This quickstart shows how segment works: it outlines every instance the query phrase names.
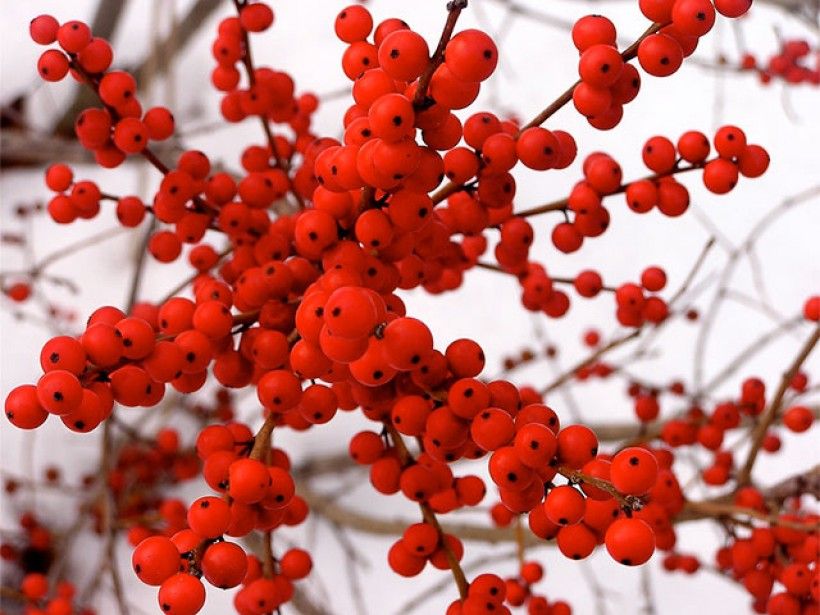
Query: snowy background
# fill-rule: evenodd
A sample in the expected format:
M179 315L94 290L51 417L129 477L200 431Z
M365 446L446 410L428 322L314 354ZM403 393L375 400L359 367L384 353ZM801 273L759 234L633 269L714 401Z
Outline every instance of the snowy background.
M787 198L815 188L820 182L820 95L817 87L762 87L753 75L720 72L686 64L676 76L662 80L644 76L640 97L626 108L623 122L612 132L596 132L569 106L554 116L546 127L571 131L579 144L579 160L564 172L518 172L518 209L564 197L580 175L580 162L591 151L605 150L621 161L626 179L646 174L639 155L644 140L658 133L676 139L684 130L697 129L709 134L726 122L743 127L750 141L764 145L773 157L769 171L758 180L742 180L734 192L721 198L706 192L695 173L682 178L692 194L692 208L679 219L629 213L618 196L607 202L613 219L609 231L570 256L557 253L548 240L559 213L533 219L538 238L531 255L557 276L571 276L583 269L597 267L608 284L636 280L647 263L664 267L669 275L668 295L680 285L710 235L718 240L696 281L691 306L705 309L729 254L765 214ZM503 357L549 341L559 347L559 365L565 368L588 354L580 339L587 328L599 328L606 340L615 337L612 296L583 301L573 294L570 317L554 321L522 311L514 279L478 270L469 273L460 292L433 297L420 292L404 293L409 313L430 323L439 348L460 337L476 338L488 355L487 374L499 373ZM500 66L474 108L531 117L575 80L577 55L566 31L522 17L509 17L503 1L473 0L459 21L459 28L478 27L503 35ZM428 569L414 580L402 579L388 572L385 557L390 541L359 534L349 534L365 560L352 565L326 523L313 517L301 528L284 532L289 541L311 548L317 569L305 586L331 613L361 613L349 590L348 568L359 573L367 614L388 614L450 573ZM218 20L233 12L227 0L178 56L169 78L158 80L142 101L173 105L185 146L202 150L231 168L239 168L238 155L246 144L263 142L257 122L218 127L218 95L206 86L213 64L209 49ZM334 37L331 23L344 3L273 1L276 19L273 29L252 39L256 62L292 73L299 92L330 93L349 84L338 66L345 46ZM820 197L816 195L773 220L757 245L767 304L784 319L796 316L807 296L820 288ZM96 2L55 0L22 3L2 0L1 86L3 104L24 93L32 93L28 119L34 130L47 130L73 92L71 83L41 85L34 70L40 50L27 39L27 24L34 15L48 11L62 20L92 18ZM576 564L547 545L527 552L545 566L547 576L535 587L551 599L568 599L579 614L599 609L587 579L594 578L610 595L605 612L632 613L640 610L642 573L616 565L603 553ZM123 305L140 230L122 233L48 269L80 283L80 294L46 286L48 300L77 313L79 323L99 304ZM99 434L75 435L53 420L32 434L1 425L3 471L38 478L46 465L58 464L70 485L96 463ZM0 176L2 232L30 232L38 257L117 225L109 203L97 219L62 228L41 217L24 226L12 215L16 205L48 198L39 170L7 169ZM705 570L696 578L662 573L657 557L647 569L659 613L744 612L749 601L745 591ZM39 350L50 332L35 321L17 321L10 303L4 299L0 319L0 392L4 395L17 384L37 379ZM117 66L130 66L142 60L157 30L167 30L171 14L184 15L191 3L184 0L131 1L114 38ZM652 346L651 359L633 363L632 372L651 382L665 383L676 377L691 385L698 324L679 320L665 327ZM773 323L772 315L729 300L719 313L703 366L706 380ZM634 2L570 1L528 2L535 10L570 21L592 11L613 19L623 40L633 41L648 25ZM344 449L347 435L369 426L360 414L352 412L306 434L277 433L275 443L291 452L295 461ZM622 378L571 387L580 418L598 422L623 422L633 415ZM777 33L785 38L817 36L802 23L762 4L741 22L746 48L765 58L777 50ZM743 376L760 375L772 389L811 329L804 325L779 338L714 395L718 399L735 395ZM817 463L817 428L799 438L784 433L782 453L761 459L754 476L766 485ZM404 19L434 46L445 17L444 2L380 0L368 3L377 22L393 15ZM78 165L75 176L96 180L107 193L149 195L159 181L154 170L136 162L111 171ZM388 518L417 519L417 510L395 497L374 496L364 473L344 504ZM70 499L38 493L2 505L1 528L13 527L19 504L36 507L39 515L58 526L71 517ZM720 53L737 60L737 37L731 24L721 18L694 56L711 65ZM679 549L701 554L708 563L721 536L706 522L679 525ZM189 273L184 265L148 265L141 300L158 299ZM118 551L134 613L156 613L154 590L140 585L127 568L131 549L121 543ZM339 118L350 101L347 97L324 104L315 118L315 134L340 136ZM513 375L517 383L543 384L554 378L553 366L538 363ZM749 296L759 297L746 259L739 265L730 287ZM205 613L225 613L231 595L209 587ZM420 606L419 613L440 613L456 592L452 586ZM94 557L78 554L69 571L81 581L93 570ZM464 562L511 549L468 543ZM0 269L22 267L19 250L2 246ZM547 399L568 422L567 400L558 395ZM681 401L666 396L661 411L668 416L681 409ZM515 574L516 564L510 559L489 568L500 574ZM258 407L242 405L243 417L258 424ZM819 375L820 355L816 352L806 371ZM486 514L457 516L487 523ZM101 602L100 614L114 612L110 602ZM720 491L698 491L693 497L708 497ZM187 497L198 497L199 488L186 488ZM87 537L88 554L98 546ZM152 411L124 409L122 415Z

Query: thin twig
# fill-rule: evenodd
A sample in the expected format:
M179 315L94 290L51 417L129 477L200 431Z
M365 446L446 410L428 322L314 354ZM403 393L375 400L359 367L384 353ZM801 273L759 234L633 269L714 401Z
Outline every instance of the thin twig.
M812 334L802 347L799 353L781 379L780 385L768 407L760 418L758 423L752 433L752 445L745 462L737 477L737 486L743 486L749 483L752 470L758 454L761 448L768 429L776 418L782 406L785 394L795 375L806 360L820 339L820 325L817 325Z
M447 3L448 16L438 43L427 67L418 80L417 88L414 96L413 103L415 107L420 108L424 106L427 100L427 93L431 79L435 71L441 64L444 60L445 49L451 37L462 10L467 7L467 0L453 0Z

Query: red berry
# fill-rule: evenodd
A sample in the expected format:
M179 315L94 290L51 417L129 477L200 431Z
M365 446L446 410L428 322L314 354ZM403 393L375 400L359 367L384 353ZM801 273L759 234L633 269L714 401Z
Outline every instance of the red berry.
M446 47L445 54L445 64L456 78L469 82L479 82L488 78L494 71L498 61L498 53L495 43L486 33L473 29L468 29L460 32L451 38Z
M607 551L617 562L630 566L638 566L648 561L655 549L655 535L650 526L640 519L635 518L617 519L606 531L605 540Z
M41 45L49 45L56 42L59 28L59 23L52 15L41 15L31 20L29 27L29 32L33 41Z
M205 602L205 590L201 581L194 576L184 573L178 573L162 583L158 595L158 601L162 612L171 615L194 615L200 611Z
M180 571L180 554L175 544L168 538L164 536L152 536L141 541L134 550L132 557L132 566L136 574L142 582L149 585L158 586Z
M61 25L57 33L57 40L62 48L69 53L79 53L90 43L92 38L91 31L87 24L79 21L70 21Z
M622 450L615 455L612 460L610 470L611 481L614 487L623 493L633 495L642 495L646 493L654 486L658 472L658 464L653 454L643 448L631 447Z

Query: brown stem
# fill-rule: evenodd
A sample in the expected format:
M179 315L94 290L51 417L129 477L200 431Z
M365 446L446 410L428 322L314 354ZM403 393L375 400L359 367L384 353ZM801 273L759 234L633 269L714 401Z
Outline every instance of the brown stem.
M598 349L566 371L548 385L541 390L541 394L544 395L558 388L575 376L578 371L596 362L602 356L610 351L639 337L642 331L640 328L615 339Z
M542 124L571 100L574 89L582 81L578 80L534 118L522 127L519 132ZM642 35L621 53L624 63L636 57L638 48L641 42L649 36L657 32L667 24L653 23Z
M574 89L580 83L580 79L574 83L529 122L520 128L519 133L528 128L541 125L571 100ZM637 54L637 50L642 40L663 28L666 24L653 23L640 37L622 52L622 56L625 62L634 58ZM442 201L452 194L462 189L463 185L448 182L431 196L435 205ZM565 208L565 204L561 206L555 205L555 207L546 211Z
M262 561L263 569L263 574L265 578L273 578L275 571L275 566L272 545L272 532L269 530L263 533L262 545L263 555Z
M790 528L798 531L815 533L820 531L820 522L807 523L785 519L781 519L778 515L770 514L754 509L736 506L730 503L707 501L699 502L686 502L683 513L702 518L720 518L748 517L764 521L771 525Z
M638 510L642 507L642 503L641 499L635 496L623 494L616 489L609 481L583 473L583 472L561 465L558 469L558 473L573 482L581 484L586 483L610 494L619 504L621 508L626 508L632 510Z
M276 166L284 172L288 183L289 190L295 198L300 209L304 209L305 205L301 196L296 190L290 175L287 162L281 157L278 150L273 132L269 123L269 119L265 114L260 114L259 119L271 153L276 162ZM249 36L247 31L242 29L243 52L242 61L244 66L251 86L255 85L255 69L253 61ZM243 5L239 0L233 0L237 13L241 12Z
M663 175L657 174L648 175L632 182L624 183L613 192L603 196L609 196L624 193L629 185L635 181L649 180L654 181L666 177L701 169L710 161L706 162L685 167L673 169L671 172ZM518 217L528 217L554 211L567 210L569 201L568 198L557 200L532 208L513 214Z
M55 251L45 257L31 268L30 273L31 277L37 277L44 269L52 264L81 250L103 242L129 230L124 227L115 227L101 232L73 243L65 247Z
M183 280L176 286L165 294L162 298L157 301L157 305L161 305L179 293L195 280L195 279L203 273L197 269L193 273ZM233 252L233 246L230 246L218 254L218 259L215 266L219 264L224 258Z
M370 535L391 536L400 535L411 521L399 518L383 518L342 505L330 498L313 490L310 485L310 479L316 476L337 471L341 464L351 461L346 454L308 462L294 471L294 475L299 481L299 492L308 504L312 512L339 526ZM783 499L809 493L815 497L820 493L820 465L795 475L761 491L763 496L774 507L782 506ZM454 535L465 541L493 544L508 544L517 539L513 528L494 528L476 524L448 524L442 527L446 533ZM732 496L728 495L701 502L687 502L683 510L671 521L676 525L706 519L718 519L726 517L725 505L731 505ZM545 546L544 541L525 531L523 541L526 547ZM744 514L747 509L733 509L733 513ZM516 552L512 552L506 557L514 557ZM722 507L711 507L719 503ZM806 529L804 523L800 529ZM763 514L755 511L755 515Z
M91 88L101 103L109 113L114 122L118 121L120 117L116 110L101 99L99 95L99 79L86 71L77 60L76 54L70 54L70 59L69 66L83 78L83 82ZM164 175L170 173L170 168L162 162L152 150L147 146L139 153ZM197 195L191 198L199 211L214 210L219 209Z
M431 79L436 69L442 64L446 47L451 37L458 19L463 9L467 7L467 0L453 0L447 4L448 16L437 46L426 69L419 78L417 88L414 96L413 103L414 107L419 108L423 108L427 101L427 93Z
M776 418L783 404L784 397L795 375L806 360L820 339L820 325L816 325L812 335L806 342L788 369L782 376L780 384L769 406L763 414L752 432L752 445L745 462L737 477L737 487L746 486L750 481L752 471L758 454L761 448L768 429Z
M269 414L262 426L254 438L254 444L249 456L252 459L264 461L270 448L271 442L271 437L276 424L276 421L273 414Z
M114 595L121 614L128 615L129 609L126 601L118 564L116 560L116 545L117 531L116 522L117 508L116 496L108 485L108 474L112 465L111 459L113 444L111 434L111 424L106 422L103 427L102 446L100 464L100 468L105 491L102 495L101 504L102 508L103 530L105 537L105 564L110 576Z
M439 536L439 541L444 552L462 600L467 598L469 584L457 558L445 540L445 534L432 508L426 503L420 501L419 506L424 520L435 528ZM411 466L415 461L408 449L401 435L389 420L385 426L396 449L403 467Z
M135 267L129 288L126 304L126 314L130 314L137 300L141 284L148 251L148 245L154 233L157 223L156 218L151 218L137 249Z
M500 266L491 263L479 262L481 261L475 263L475 267L499 273L511 274L515 273L506 270ZM574 285L575 281L573 278L561 277L554 277L550 276L549 280L554 283ZM608 292L614 292L618 289L610 286L602 286L600 290Z
M523 567L525 560L525 551L526 547L525 540L525 533L523 524L520 515L516 517L514 525L516 545L516 555L519 567Z

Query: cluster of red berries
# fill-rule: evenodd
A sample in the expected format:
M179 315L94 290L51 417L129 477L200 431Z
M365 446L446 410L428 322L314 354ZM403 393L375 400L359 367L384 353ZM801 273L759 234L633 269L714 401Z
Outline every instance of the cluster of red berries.
M754 527L739 530L729 543L716 551L715 558L716 566L720 571L739 582L752 597L751 609L756 613L774 615L799 615L815 612L820 598L820 583L816 570L817 555L820 543L817 533L801 531L800 524L817 524L820 518L817 514L801 509L800 498L794 498L793 511L779 516L778 522L770 527ZM760 492L750 486L739 490L735 496L735 505L769 515L768 506Z
M312 116L319 106L315 95L308 93L296 96L294 80L288 73L265 67L251 68L249 50L249 34L265 32L274 22L274 13L266 2L254 2L243 5L238 16L223 19L219 25L216 38L211 47L212 55L217 63L211 74L211 82L217 90L225 93L221 102L221 114L227 122L240 122L250 117L258 117L268 121L289 126L295 135L293 141L281 135L273 136L269 145L249 147L243 157L243 165L249 173L266 173L275 182L289 181L283 170L288 166L297 150L306 157L306 149L315 138L309 131ZM293 176L293 187L303 196L308 197L311 191L312 171L309 165L303 163ZM242 79L240 71L243 64L248 71L247 87L239 87ZM256 176L254 182L262 182L262 176ZM246 156L251 168L245 163ZM278 172L272 173L276 166Z
M148 211L163 225L150 239L147 250L160 262L174 262L189 243L193 299L173 296L157 305L137 304L130 315L110 306L93 312L82 335L51 338L40 352L43 375L36 384L17 387L6 397L6 415L18 428L36 428L54 413L72 430L88 432L110 417L115 403L128 407L155 407L169 386L186 395L205 388L209 373L227 389L254 386L266 425L258 434L233 419L230 397L223 393L196 441L196 455L180 447L176 431L162 431L154 442L125 446L107 481L120 496L140 481L147 490L118 512L131 522L134 572L146 584L159 586L159 608L173 615L193 615L205 605L203 578L217 588L239 587L234 604L241 615L258 615L275 610L293 596L293 583L311 572L310 556L297 548L264 563L227 539L301 523L309 511L296 491L286 452L270 447L270 429L306 430L331 421L338 410L360 411L380 428L359 432L349 442L350 457L370 469L370 481L379 493L399 494L420 505L424 522L411 524L387 554L392 570L409 577L426 567L455 568L465 549L457 537L443 532L434 516L482 502L487 487L479 476L453 476L451 462L485 457L501 501L492 516L501 525L526 512L534 535L556 540L561 553L574 560L588 557L599 544L623 565L643 565L657 549L672 551L676 538L672 523L685 505L669 448L642 446L602 455L595 433L581 425L566 426L533 388L480 379L486 360L479 344L463 337L439 351L427 325L409 316L398 290L421 286L433 293L456 289L487 248L489 228L501 230L494 252L501 269L519 276L524 307L557 317L569 310L569 299L530 255L535 229L513 210L516 164L538 171L567 168L576 157L577 145L568 133L501 119L489 112L473 113L462 123L453 112L472 104L499 61L492 38L478 30L457 31L432 58L426 41L398 18L375 24L367 8L350 5L335 18L335 33L347 46L340 64L352 84L353 102L344 115L342 140L317 137L309 129L318 100L308 93L297 97L289 74L252 64L248 35L270 28L275 15L265 2L245 2L218 26L211 82L224 93L220 108L226 121L260 120L269 139L265 145L251 145L241 153L242 177L213 171L207 154L187 150L168 168L150 150L149 141L170 138L175 125L169 110L158 107L142 113L131 74L108 70L114 56L85 24L40 16L30 26L35 42L62 46L45 52L37 66L47 81L71 75L97 92L103 107L86 109L77 120L76 135L104 167L118 166L128 154L142 154L164 174L149 208L137 197L109 197L91 182L75 182L70 167L54 164L46 173L46 185L57 193L48 209L58 223L96 216L102 199L117 200L116 213L123 226L138 226ZM654 177L624 185L620 165L607 153L591 153L565 207L575 217L553 229L553 244L571 253L610 224L603 197L625 191L631 209L681 215L688 205L688 191L672 177L683 160L704 171L704 184L716 194L729 191L740 174L757 178L768 166L767 154L731 125L715 134L716 159L707 162L710 144L701 133L686 133L676 146L662 136L648 140L642 155ZM615 28L603 17L580 19L572 34L581 55L575 101L594 127L613 127L640 86L638 72L615 47ZM715 20L709 0L641 0L641 10L659 26L636 47L639 62L651 75L671 74ZM532 563L511 583L491 574L477 576L447 615L486 614L526 603L530 613L564 615L570 608L529 593L542 572ZM619 323L635 327L665 319L669 308L656 294L667 284L663 269L654 266L614 290ZM702 439L729 476L732 455L720 449L723 430L736 426L733 414L707 420L695 409L665 424L660 439L672 448ZM154 498L158 486L197 476L201 460L204 479L214 493L191 502ZM579 295L593 298L604 288L600 274L589 269L571 280ZM765 390L745 384L740 404L751 417L763 410ZM748 10L749 0L718 0L717 11L735 17ZM221 254L203 240L210 231L225 236L231 248ZM796 406L783 418L791 428L805 425L805 413ZM276 205L293 197L300 209L273 216ZM656 400L638 413L643 421L653 420L660 411ZM820 319L820 298L806 307L807 319ZM291 129L293 138L273 134L270 121ZM415 438L420 452L411 455L402 437ZM590 370L605 377L612 369L600 363ZM446 176L451 182L432 196ZM159 524L144 518L157 512Z
M533 586L543 578L544 570L541 564L535 561L523 561L520 566L518 576L505 579L506 591L506 601L512 607L526 606L528 615L571 615L571 609L567 603L561 600L550 603L544 595L535 594Z
M551 480L546 485L547 497L528 512L529 529L537 536L546 540L555 540L559 549L566 557L577 560L587 558L598 544L604 543L611 557L626 565L640 565L650 558L656 547L667 550L675 543L671 520L684 504L680 489L669 467L673 458L663 449L625 448L613 457L586 451L592 441L589 430L576 426L565 428L570 438L562 438L564 446L573 445L569 456L575 458L563 462L562 471L577 469L585 478L574 480L570 471L570 484L553 487ZM528 511L515 508L501 490L502 502L491 508L492 522L501 527L510 526L517 513ZM617 492L622 497L640 498L646 504L638 511L614 498ZM594 480L599 480L611 488L605 489ZM553 475L557 474L556 466L552 466Z
M56 194L48 201L47 210L50 217L59 224L67 224L79 219L92 219L99 214L102 194L97 184L89 180L74 181L73 171L68 165L61 163L55 163L46 169L45 178L45 185Z
M616 289L614 294L616 305L616 318L619 323L625 326L640 327L646 322L658 324L664 321L669 313L668 305L663 299L653 294L647 296L645 292L654 293L663 289L666 282L665 272L661 269L656 267L652 267L645 270L642 274L640 284L630 283L623 284Z
M236 598L237 612L250 615L270 611L290 600L293 594L292 582L305 577L313 566L309 554L299 549L290 549L278 561L276 574L263 575L261 563L236 543L225 540L225 536L240 538L255 530L267 532L284 525L299 525L308 513L306 503L296 495L288 457L280 448L269 450L270 466L249 456L254 443L253 433L246 425L234 422L207 426L198 434L195 453L203 463L202 472L207 484L223 497L203 496L186 506L178 500L164 499L157 509L164 526L152 529L139 524L130 530L129 539L136 547L131 558L134 571L145 584L160 586L158 598L162 611L181 615L197 613L204 605L205 593L200 577L222 590L243 585Z
M54 538L51 531L39 522L35 515L28 511L19 516L20 533L15 532L13 541L5 537L0 549L0 559L8 566L4 572L4 584L12 577L17 577L13 587L4 587L4 590L10 590L22 600L26 614L35 615L43 614L54 615L95 615L96 611L89 608L81 608L75 604L76 587L67 581L51 582L47 576L54 559ZM11 486L7 481L6 490ZM11 570L15 571L12 575L8 574Z
M23 597L26 615L52 614L57 615L96 615L97 611L87 607L79 608L74 603L77 588L71 583L64 580L52 585L49 581L48 577L41 573L28 573L22 578L19 588L20 595Z
M89 84L98 94L103 107L86 109L76 118L75 131L80 142L85 148L93 151L98 164L107 168L117 167L129 155L141 153L151 140L161 141L170 137L174 130L174 118L166 107L154 107L144 112L136 96L136 80L126 71L108 71L113 59L113 53L108 41L93 35L88 25L79 21L71 21L61 24L51 15L40 15L30 23L30 36L39 45L50 45L56 42L62 50L50 49L42 54L38 62L38 71L45 81L60 81L70 73L76 81Z
M684 59L694 52L701 37L708 33L714 25L717 13L729 18L739 18L751 8L752 0L718 0L714 3L710 0L639 0L639 8L646 18L654 22L659 30L642 39L636 53L643 70L654 76L661 77L670 76L680 68Z
M574 88L572 97L576 110L587 118L590 125L601 130L607 130L615 127L620 121L623 115L623 106L635 99L639 92L641 83L640 73L617 49L617 35L615 26L608 18L598 15L591 15L580 18L572 27L572 40L580 55L578 70L580 81ZM655 74L646 67L642 65L646 71Z
M756 72L762 84L769 84L775 79L791 85L805 84L810 85L820 85L820 58L809 42L803 39L782 40L779 52L771 56L761 66L753 54L747 53L742 56L740 63L740 70ZM808 60L813 55L815 59L815 64L813 68L807 65Z
M640 65L648 74L658 77L668 77L680 68L684 59L694 52L700 38L709 32L715 23L716 10L727 17L739 17L751 8L751 0L725 0L714 4L709 0L642 0L639 4L643 14L654 23L654 28L641 39L636 49L618 52L616 28L610 20L600 15L589 15L578 20L572 27L572 40L580 55L578 70L580 79L572 92L572 99L576 109L597 129L608 130L618 125L623 117L623 106L635 99L639 92L641 84L640 73L629 61L636 55Z
M702 470L703 481L708 485L717 486L725 484L732 476L735 462L733 452L722 448L726 431L740 428L743 417L756 417L766 408L766 391L764 383L758 378L751 377L742 382L740 395L735 400L716 403L710 413L696 405L691 406L683 415L664 421L660 426L659 438L667 445L673 448L685 446L699 446L713 454L712 464ZM634 397L634 410L637 417L643 424L657 419L661 410L656 391L645 391L635 384L628 393ZM787 408L782 415L782 423L793 433L803 433L812 426L815 416L811 409L803 405L796 404ZM781 446L780 438L771 431L762 440L762 449L767 452L776 452ZM808 379L804 372L798 372L790 384L790 390L796 394L804 392L808 385ZM683 394L683 389L677 389L676 394Z
M486 573L476 576L469 585L466 599L462 602L452 602L445 615L483 615L489 613L511 614L511 608L526 605L528 615L571 615L571 610L568 604L562 601L549 603L545 596L536 595L531 592L531 585L539 581L543 576L543 568L536 562L523 562L520 568L520 575L516 578L503 579L496 574Z

